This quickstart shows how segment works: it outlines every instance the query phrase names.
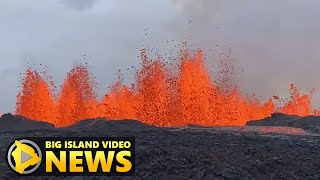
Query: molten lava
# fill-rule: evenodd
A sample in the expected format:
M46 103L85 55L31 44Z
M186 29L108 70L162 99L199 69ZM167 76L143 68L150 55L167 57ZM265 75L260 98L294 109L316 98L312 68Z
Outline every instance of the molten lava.
M55 124L59 126L64 126L69 125L80 120L90 118L94 118L98 116L97 109L97 102L95 97L94 88L94 82L91 78L87 68L81 65L77 65L72 69L70 73L68 73L67 77L64 82L55 107L57 117L55 120Z
M55 107L53 93L48 84L42 77L39 73L31 70L29 67L26 72L26 76L23 80L22 91L18 93L17 97L17 101L16 114L33 119L41 120L49 122L53 122L55 119Z
M216 77L220 83L215 83L206 68L201 50L191 53L182 49L179 61L174 65L159 59L153 60L148 59L146 51L141 52L142 68L137 71L135 81L131 87L124 85L120 79L114 84L101 101L96 98L94 87L94 81L86 66L80 65L75 66L68 74L58 95L53 93L51 86L41 74L28 68L22 84L22 90L18 93L16 114L32 119L50 122L58 127L67 126L84 119L99 117L111 119L137 119L145 123L160 126L176 126L190 124L197 124L209 126L214 125L244 125L248 120L265 118L275 112L300 115L301 116L319 114L320 111L311 109L311 92L306 95L301 95L293 84L290 86L291 99L284 101L275 95L266 102L262 102L254 96L244 96L236 84L230 84L230 66L226 69L222 69L220 76Z

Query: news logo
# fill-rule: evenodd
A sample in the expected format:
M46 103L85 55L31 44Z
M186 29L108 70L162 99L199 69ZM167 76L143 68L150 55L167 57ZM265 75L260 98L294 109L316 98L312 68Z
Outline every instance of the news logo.
M10 147L7 154L7 158L9 166L15 171L21 174L29 174L37 170L41 163L42 154L40 149L38 145L32 141L23 139L24 140L15 140L15 141Z
M20 175L25 176L86 176L90 175L99 176L135 176L135 138L125 137L126 138L118 137L95 137L74 138L68 137L29 137L15 140L8 146L7 157L8 166L14 171Z

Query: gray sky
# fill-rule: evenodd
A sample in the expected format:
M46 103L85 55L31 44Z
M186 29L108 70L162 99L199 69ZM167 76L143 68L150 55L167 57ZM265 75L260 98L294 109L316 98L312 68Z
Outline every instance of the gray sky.
M20 78L19 74L24 72L28 64L44 64L48 66L48 71L59 85L74 63L81 59L84 53L90 57L87 61L96 77L99 85L97 90L100 94L104 93L109 85L115 80L118 69L124 70L133 65L138 66L138 56L141 48L146 46L164 54L170 51L178 43L186 40L191 46L203 48L207 54L208 64L215 64L216 44L229 46L232 50L232 55L236 62L243 71L241 75L241 85L248 92L254 92L263 97L275 95L287 95L290 82L294 82L303 90L320 87L318 80L320 76L320 41L317 37L320 33L320 21L317 20L320 15L320 2L316 0L302 1L298 0L154 0L35 0L0 0L0 83L0 112L9 112L14 110L15 100ZM146 28L149 36L144 36Z

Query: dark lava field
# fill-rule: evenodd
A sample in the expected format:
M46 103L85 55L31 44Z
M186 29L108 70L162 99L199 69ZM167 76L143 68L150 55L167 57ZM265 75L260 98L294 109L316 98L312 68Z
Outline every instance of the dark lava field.
M193 125L171 128L160 128L151 126L132 120L111 121L102 119L85 120L66 128L55 128L50 124L28 120L22 117L5 114L0 120L0 154L1 158L0 165L0 179L116 179L141 179L160 180L205 179L215 179L219 180L228 179L232 180L251 179L265 180L272 179L300 179L307 180L320 179L320 141L319 128L320 118L311 116L307 121L300 117L281 114L275 114L265 120L249 122L246 127L204 127ZM54 137L81 137L90 136L95 137L124 136L136 138L136 176L132 177L34 177L22 177L15 174L8 166L5 158L7 147L15 138L35 136Z

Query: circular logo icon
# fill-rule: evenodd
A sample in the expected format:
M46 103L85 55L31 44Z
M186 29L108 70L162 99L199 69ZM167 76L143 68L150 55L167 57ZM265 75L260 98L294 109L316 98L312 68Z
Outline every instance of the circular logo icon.
M37 170L41 163L42 155L41 151L38 145L32 141L30 140L22 139L24 140L15 140L15 141L9 148L7 155L7 160L9 165L12 169L20 174L24 174L24 175L32 173Z

